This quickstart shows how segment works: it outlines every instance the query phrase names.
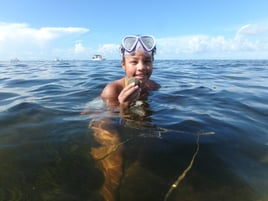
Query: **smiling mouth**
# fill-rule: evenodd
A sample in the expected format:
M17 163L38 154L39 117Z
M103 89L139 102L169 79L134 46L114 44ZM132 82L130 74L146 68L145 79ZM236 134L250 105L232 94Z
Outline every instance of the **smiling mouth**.
M135 77L139 79L143 79L146 78L146 75L144 74L136 74Z

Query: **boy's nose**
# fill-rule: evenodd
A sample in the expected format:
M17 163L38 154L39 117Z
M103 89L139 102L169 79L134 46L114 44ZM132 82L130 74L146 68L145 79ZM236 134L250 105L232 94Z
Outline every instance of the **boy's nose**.
M139 70L141 70L145 69L145 64L143 62L139 62L137 66Z

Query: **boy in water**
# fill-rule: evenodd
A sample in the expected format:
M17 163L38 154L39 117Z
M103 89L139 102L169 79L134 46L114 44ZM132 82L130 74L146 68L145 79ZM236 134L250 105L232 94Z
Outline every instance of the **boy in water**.
M135 103L135 101L139 99L141 95L145 94L149 90L154 90L160 88L160 85L150 79L151 74L152 76L154 55L156 51L155 40L152 36L138 36L127 36L123 38L121 46L122 61L121 62L122 67L125 71L125 77L124 77L106 85L102 92L101 96L104 101L108 106L112 106L119 105L125 108L130 106ZM130 84L128 84L128 80L133 77L139 80L139 84L133 82Z
M102 92L101 96L105 103L109 107L120 106L120 110L124 115L126 110L145 95L146 98L148 90L153 90L157 89L161 86L150 79L153 69L153 65L154 55L156 50L154 37L150 36L127 36L122 41L121 49L122 59L121 65L125 71L125 76L106 85ZM99 193L103 198L105 200L115 201L120 197L119 188L123 173L122 169L123 163L122 151L124 150L122 145L126 142L121 142L120 137L116 129L107 124L107 118L90 124L90 128L94 131L93 135L95 139L99 144L99 146L91 148L91 155L97 162L99 168L102 172L104 177L104 181ZM130 84L129 80L134 80Z

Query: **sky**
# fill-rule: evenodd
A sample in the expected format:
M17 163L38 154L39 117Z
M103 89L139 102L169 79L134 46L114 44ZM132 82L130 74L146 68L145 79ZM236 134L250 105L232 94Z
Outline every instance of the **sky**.
M215 0L132 0L77 0L73 1L59 0L0 0L0 60L9 60L17 58L21 60L52 60L56 58L72 60L77 59L90 60L94 54L100 54L107 59L120 59L119 47L122 39L125 35L139 34L144 35L152 35L156 38L157 52L154 59L267 59L268 55L268 0L227 0L223 1Z

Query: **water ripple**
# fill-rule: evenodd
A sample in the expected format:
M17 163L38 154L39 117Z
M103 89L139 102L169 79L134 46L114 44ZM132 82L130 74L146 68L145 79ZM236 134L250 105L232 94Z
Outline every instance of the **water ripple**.
M268 61L261 60L155 60L152 78L163 86L150 94L145 117L122 120L118 112L104 111L101 99L96 100L106 83L125 76L119 61L107 61L102 62L82 61L31 61L18 63L0 62L0 156L1 160L0 171L0 198L6 200L60 200L97 200L96 193L103 183L103 174L96 170L96 163L89 153L91 148L98 145L89 126L91 120L103 117L112 119L110 126L115 126L122 140L129 140L124 145L124 168L125 174L121 188L121 196L129 200L142 200L145 194L151 200L162 200L171 183L189 162L196 145L196 137L200 134L200 150L192 170L188 174L180 189L170 199L186 199L199 200L202 196L206 201L224 198L232 200L265 200L268 195L265 188L268 184L267 168L268 138ZM87 103L90 107L85 115L80 115ZM153 188L153 194L149 195L144 189ZM214 135L201 135L207 132ZM141 192L133 194L131 190ZM205 192L201 189L211 189Z

